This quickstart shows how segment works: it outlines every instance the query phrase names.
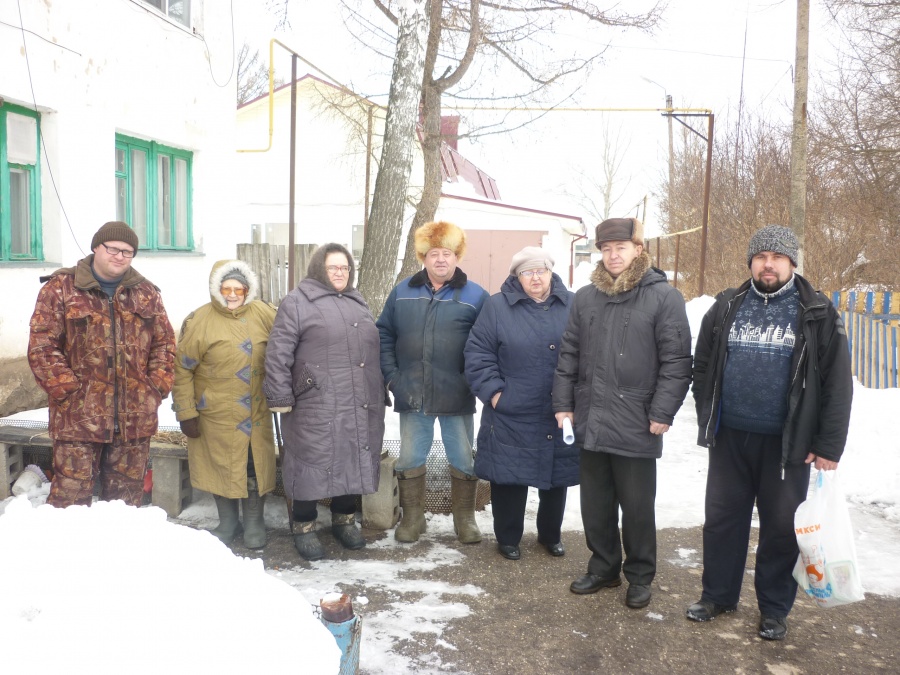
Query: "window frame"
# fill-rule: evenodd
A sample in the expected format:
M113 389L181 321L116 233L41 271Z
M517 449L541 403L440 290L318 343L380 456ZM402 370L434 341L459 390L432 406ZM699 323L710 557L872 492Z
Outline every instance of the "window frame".
M125 214L117 213L117 217L134 226L134 215L133 150L141 150L145 156L144 172L146 240L140 242L140 249L145 250L168 251L194 251L193 224L193 152L162 144L117 133L115 139L115 151L123 150L125 157L124 171L119 171L116 161L115 180L124 179L126 187ZM161 187L159 183L159 158L168 158L168 178L169 184L168 215L171 225L168 241L160 241L160 231L159 222L161 214L158 206ZM184 207L185 215L185 244L177 245L178 231L177 223L179 204L177 198L178 186L176 165L179 159L185 163ZM118 210L119 196L116 192L116 206Z
M0 108L0 262L39 261L43 259L41 204L41 115L35 110L5 102ZM26 172L29 181L28 192L29 225L30 237L28 253L12 253L11 190L11 169ZM35 119L35 165L8 162L8 134L7 117L9 112Z
M191 16L193 9L193 0L181 0L188 3L187 14L183 21L172 15L169 8L173 4L173 0L143 0L144 4L150 7L159 14L175 24L184 28L190 30L192 25Z

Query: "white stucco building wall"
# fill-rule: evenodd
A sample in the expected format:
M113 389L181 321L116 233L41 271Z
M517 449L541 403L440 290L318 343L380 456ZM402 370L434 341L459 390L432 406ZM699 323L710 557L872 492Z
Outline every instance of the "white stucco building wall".
M0 359L24 355L28 336L28 323L40 285L38 278L61 266L70 266L88 253L92 235L104 222L116 219L115 151L116 133L192 152L192 217L193 251L140 251L133 266L159 286L176 332L187 312L208 301L207 278L214 260L235 257L235 243L249 241L235 212L234 134L235 76L231 18L227 3L192 0L189 28L165 16L141 0L97 0L87 3L76 0L20 0L0 3L0 96L6 104L39 111L43 142L40 157L40 228L44 255L36 261L0 261L0 283L9 290L0 319Z

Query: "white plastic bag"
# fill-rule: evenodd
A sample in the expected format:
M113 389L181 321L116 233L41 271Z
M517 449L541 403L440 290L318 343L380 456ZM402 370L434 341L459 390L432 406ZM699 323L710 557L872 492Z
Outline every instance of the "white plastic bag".
M864 594L859 574L850 516L843 493L839 485L836 471L818 471L812 495L799 506L795 514L795 530L800 551L793 575L804 592L814 599L818 606L828 608L863 600Z

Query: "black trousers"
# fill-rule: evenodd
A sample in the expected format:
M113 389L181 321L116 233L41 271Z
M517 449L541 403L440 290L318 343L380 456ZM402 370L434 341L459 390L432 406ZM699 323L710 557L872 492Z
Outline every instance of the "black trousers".
M592 552L587 571L606 579L618 578L621 569L630 584L649 585L655 577L656 565L656 527L655 520L656 460L652 458L631 458L608 453L582 450L580 454L581 484L581 508L587 546ZM622 511L621 540L619 528L619 507ZM623 565L623 546L625 557Z
M494 532L498 543L502 545L518 545L522 537L524 526L524 520L529 486L519 485L505 485L491 482L491 500L493 515ZM563 486L539 491L539 505L536 520L539 542L546 544L555 544L561 541L561 527L566 503L567 487Z
M293 500L293 518L295 522L309 522L317 519L317 500ZM356 512L356 506L359 495L352 494L333 497L331 498L330 507L331 513L344 515L351 514Z
M782 436L760 434L721 427L714 448L710 448L703 532L703 600L729 606L738 602L745 570L754 502L759 515L759 542L757 550L754 581L759 611L765 616L787 617L796 598L797 584L792 575L799 551L794 530L794 512L807 496L811 465L787 465L781 475Z

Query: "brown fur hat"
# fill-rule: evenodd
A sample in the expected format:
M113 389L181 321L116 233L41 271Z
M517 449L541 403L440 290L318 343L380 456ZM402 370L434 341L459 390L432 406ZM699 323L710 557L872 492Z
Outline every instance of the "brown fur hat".
M644 245L643 232L643 224L638 218L610 218L597 225L595 232L595 244L596 248L600 249L602 243L610 241L631 241L637 245Z
M466 249L466 236L463 230L454 224L445 221L427 222L415 232L415 249L418 260L423 263L428 251L435 248L443 248L451 250L461 261Z

